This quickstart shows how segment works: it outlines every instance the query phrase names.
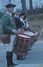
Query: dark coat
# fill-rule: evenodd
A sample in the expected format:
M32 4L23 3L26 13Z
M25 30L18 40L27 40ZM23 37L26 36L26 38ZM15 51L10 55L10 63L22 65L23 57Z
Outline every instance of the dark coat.
M22 28L23 28L24 24L23 23L20 19L19 17L15 16L14 18L16 26L17 29Z
M3 43L9 43L11 38L11 36L9 35L13 34L12 29L16 29L16 28L13 17L11 16L7 13L5 14L4 15L1 19L2 26L3 32L1 36L1 39Z
M5 14L4 15L1 19L2 27L4 35L5 34L12 34L12 29L16 29L16 28L13 17L11 16L7 13Z

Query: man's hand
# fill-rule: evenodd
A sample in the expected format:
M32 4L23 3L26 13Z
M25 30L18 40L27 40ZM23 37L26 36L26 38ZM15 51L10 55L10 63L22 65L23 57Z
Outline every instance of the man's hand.
M17 34L17 30L13 29L12 32L15 34Z
M21 28L20 29L19 27L18 32L21 32Z
M24 29L20 28L18 29L18 33L23 33L24 31Z

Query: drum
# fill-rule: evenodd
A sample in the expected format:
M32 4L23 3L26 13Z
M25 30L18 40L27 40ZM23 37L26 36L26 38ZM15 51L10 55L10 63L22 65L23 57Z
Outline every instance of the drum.
M30 49L31 37L21 34L18 34L17 36L17 40L15 50L14 50L16 54L20 56L24 56L26 53L28 49Z
M31 37L31 44L33 44L35 39L35 34L32 32L28 31L24 31L24 33L23 34L28 36Z
M24 31L24 34L29 36L32 37L35 35L33 32L28 31Z

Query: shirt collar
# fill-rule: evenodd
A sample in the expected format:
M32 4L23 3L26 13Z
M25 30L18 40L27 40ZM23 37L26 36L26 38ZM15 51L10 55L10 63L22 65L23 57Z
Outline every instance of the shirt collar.
M7 13L11 16L13 15L9 12L5 12Z

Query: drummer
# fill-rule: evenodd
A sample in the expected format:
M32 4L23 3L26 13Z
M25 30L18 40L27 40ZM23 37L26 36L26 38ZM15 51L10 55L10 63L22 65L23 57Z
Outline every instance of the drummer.
M26 12L21 12L19 16L21 21L24 23L24 29L26 29L30 26L29 25L27 21L27 17L25 13Z
M27 20L27 16L26 16L25 12L21 12L19 15L20 21L22 21L24 25L23 28L24 26L24 30L27 30L33 32L33 31L29 26L29 24Z
M19 16L18 16L14 13L12 14L15 21L16 27L19 32L22 30L20 29L24 29L24 25L23 20L22 22Z
M6 5L7 11L3 16L1 19L3 31L4 35L5 34L11 35L11 39L10 43L7 44L6 47L7 45L6 52L7 50L6 54L7 66L8 67L12 66L10 67L14 66L13 67L16 65L13 63L13 48L14 44L13 43L16 37L17 32L15 22L14 24L14 20L12 16L12 15L14 8L16 5L12 4L8 4Z

